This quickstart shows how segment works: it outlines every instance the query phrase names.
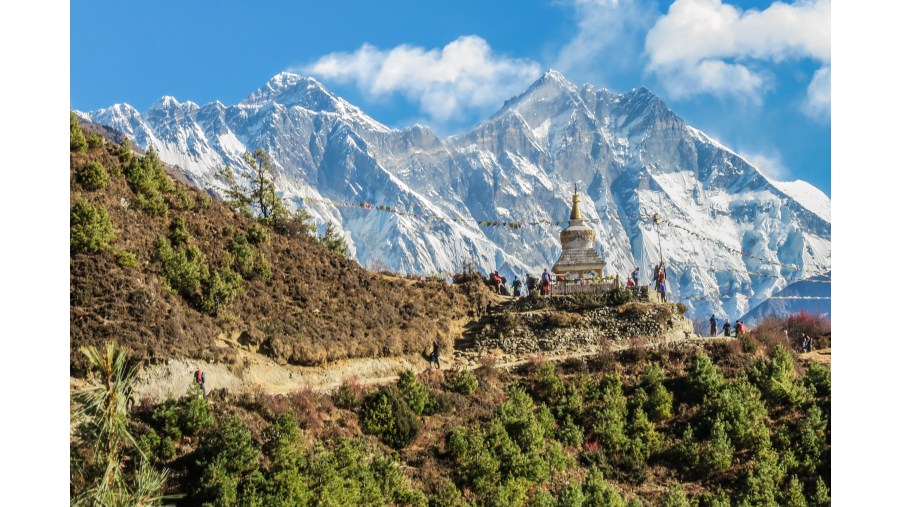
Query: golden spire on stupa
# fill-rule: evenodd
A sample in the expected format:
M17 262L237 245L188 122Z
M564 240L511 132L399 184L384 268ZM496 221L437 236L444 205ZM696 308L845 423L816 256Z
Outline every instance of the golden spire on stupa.
M573 196L573 202L572 209L570 215L570 220L582 220L580 213L579 206L580 199L577 192L577 182L575 185L575 192Z

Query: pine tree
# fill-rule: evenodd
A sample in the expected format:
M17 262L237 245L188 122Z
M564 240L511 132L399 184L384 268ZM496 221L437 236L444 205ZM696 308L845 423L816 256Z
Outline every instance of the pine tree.
M74 112L70 111L70 151L85 152L88 146L79 121Z
M252 169L249 179L250 186L249 191L250 204L259 212L260 220L276 229L280 228L288 217L289 214L281 199L276 192L275 181L276 173L271 164L270 156L262 149L258 149L253 153L245 152L243 159Z
M349 248L343 237L338 233L335 225L330 221L324 234L319 241L333 252L340 256L345 258L349 256Z

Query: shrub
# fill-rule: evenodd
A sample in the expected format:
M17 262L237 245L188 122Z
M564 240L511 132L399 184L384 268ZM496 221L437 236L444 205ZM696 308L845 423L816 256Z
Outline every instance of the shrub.
M259 467L260 452L254 442L249 429L236 417L232 416L201 436L197 452L196 468L202 471L195 489L195 495L198 499L207 501L220 505L236 505L243 485L250 481Z
M552 362L544 361L537 366L530 375L532 388L532 395L536 400L544 402L550 405L556 405L565 393L565 386L560 378L555 371L555 366Z
M126 165L128 165L133 157L133 153L130 141L127 137L118 146L116 153L120 161L121 161Z
M156 216L165 216L168 212L168 207L161 194L169 192L173 189L173 185L154 149L151 147L143 158L133 157L123 171L127 182L132 190L136 195L135 201L139 207L149 214Z
M172 291L181 295L190 301L197 301L202 280L208 279L209 269L202 253L196 246L192 245L184 249L174 249L167 238L159 237L155 245L153 259L161 264L161 273L165 282Z
M250 225L247 235L248 242L253 245L259 245L268 242L270 238L269 234L263 226L254 223Z
M195 200L191 192L187 191L183 185L175 185L174 190L175 195L171 202L172 206L177 209L187 211L193 211L196 205Z
M79 121L74 112L70 111L70 151L83 152L87 150L87 142L85 139L84 134Z
M653 424L642 409L638 408L634 413L629 430L631 439L629 443L629 451L639 462L645 462L653 455L657 453L662 449L663 441L663 437L655 429Z
M594 422L592 430L607 454L623 451L628 440L625 432L627 412L627 400L623 394L621 380L618 374L604 376L600 386L599 402L594 412Z
M263 255L250 243L247 236L239 235L229 244L229 251L233 257L232 266L244 279L251 279L257 276L261 278L266 279L271 276L271 270Z
M816 315L805 312L800 313L791 315L786 319L785 326L790 336L799 336L803 333L813 338L831 334L831 324L829 319L822 315Z
M116 262L120 267L128 269L138 267L140 264L135 254L125 250L121 250L117 252L117 258Z
M714 424L710 433L710 439L701 447L700 462L703 473L707 473L724 470L732 465L733 455L734 450L727 435L726 427L721 419L716 419Z
M673 484L668 490L662 499L661 505L664 507L691 507L691 504L687 497L686 493L681 485L677 484Z
M626 505L624 500L620 494L616 491L606 482L602 473L597 468L592 467L589 472L582 485L582 490L585 496L585 501L586 505L596 506L623 507Z
M782 345L777 345L773 351L771 359L767 361L759 360L751 371L751 378L769 400L776 402L787 402L795 404L808 400L809 394L802 384L798 383L793 361L789 351Z
M816 362L812 362L808 367L803 378L803 383L815 396L820 397L830 396L831 390L830 369Z
M724 379L706 353L701 351L694 358L688 372L687 383L688 393L695 399L702 400L708 397L715 396L719 391L724 383Z
M474 373L465 368L464 369L449 372L445 378L445 386L450 390L457 393L468 396L474 394L478 387L478 380Z
M345 258L349 256L349 247L344 238L337 230L336 226L331 222L329 222L324 235L319 239L320 243L337 255Z
M402 395L404 400L411 410L417 414L422 415L430 404L429 400L431 396L427 388L419 382L412 370L408 369L400 372L397 387Z
M95 253L108 247L115 235L112 225L109 220L106 210L102 205L94 206L85 201L77 201L70 211L70 249L74 252Z
M647 399L643 407L651 421L658 422L671 417L672 402L673 402L672 394L667 391L663 384L664 376L663 370L657 364L651 364L647 369L642 380L641 384L647 395Z
M728 384L716 398L708 399L701 405L698 417L701 423L710 430L717 420L721 420L732 443L740 449L758 449L770 445L769 432L765 423L768 414L758 389L742 376L735 381Z
M403 396L395 386L384 386L364 398L360 410L360 421L363 432L377 436L383 443L399 450L409 444L419 431L419 421L417 417L404 400Z
M109 177L103 165L95 161L90 161L75 172L75 178L77 183L83 188L88 191L93 191L106 188L109 182Z
M807 507L807 503L803 493L803 489L802 485L796 476L792 476L788 483L787 489L783 495L781 505L788 507Z
M361 387L355 379L351 379L349 380L344 380L339 387L333 397L335 406L345 409L354 409L359 405L362 390Z
M182 217L175 217L170 225L169 236L171 243L174 247L186 245L190 239L190 234Z
M200 305L203 310L213 315L219 315L231 302L237 295L241 288L241 277L237 274L228 269L212 271L212 275L202 281L203 297Z
M104 147L107 141L100 135L95 133L91 133L88 137L87 142L89 149L94 149Z
M632 301L633 297L632 293L630 290L623 288L614 288L604 293L603 300L602 302L606 306L613 307L617 307Z

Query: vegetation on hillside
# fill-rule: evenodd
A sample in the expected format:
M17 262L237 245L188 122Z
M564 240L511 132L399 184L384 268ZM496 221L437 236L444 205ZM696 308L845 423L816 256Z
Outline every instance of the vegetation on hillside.
M73 372L82 376L89 366L77 347L85 345L98 346L110 338L127 342L137 358L191 357L205 360L236 361L233 349L217 346L217 337L239 338L247 349L287 363L313 365L344 358L422 353L435 337L449 346L452 321L483 311L488 292L476 283L450 286L434 279L421 282L367 272L350 259L346 242L330 224L322 238L316 238L309 214L301 208L291 214L274 191L272 165L264 151L246 155L256 171L234 178L223 203L173 177L152 148L145 154L134 153L127 141L117 143L83 131L76 118L71 115L71 231L70 290Z
M701 505L830 505L830 373L819 363L801 364L785 343L768 344L751 334L754 352L746 352L739 342L645 350L640 354L603 352L594 357L555 364L538 359L509 374L493 368L489 362L474 372L404 372L396 383L365 389L349 380L332 396L301 391L285 396L214 391L205 398L195 391L159 404L142 403L132 427L157 467L172 470L169 492L187 494L186 505L256 505L289 504L330 505Z

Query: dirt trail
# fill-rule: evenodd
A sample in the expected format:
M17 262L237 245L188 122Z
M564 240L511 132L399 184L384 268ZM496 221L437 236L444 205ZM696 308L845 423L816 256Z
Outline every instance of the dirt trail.
M198 367L205 372L207 390L226 388L230 391L259 390L268 394L286 394L298 390L309 389L319 392L332 392L345 380L354 377L361 385L378 385L395 381L402 370L411 369L417 373L429 368L428 363L420 356L359 359L342 361L319 367L305 367L279 364L264 356L239 348L239 355L243 364L238 366L192 360L178 359L159 364L144 367L136 377L135 393L139 399L145 397L161 400L170 395L178 397L188 390L193 380L193 373ZM442 358L442 366L444 370L464 367L476 369L481 367L476 354L456 351L453 357ZM573 351L543 354L543 359L551 361L558 361L595 355L599 350L599 346ZM495 353L497 368L510 368L529 362L536 354L520 357ZM709 342L710 338L691 337L677 339L649 340L648 347L674 343ZM630 341L612 343L611 351L625 350L633 345Z

